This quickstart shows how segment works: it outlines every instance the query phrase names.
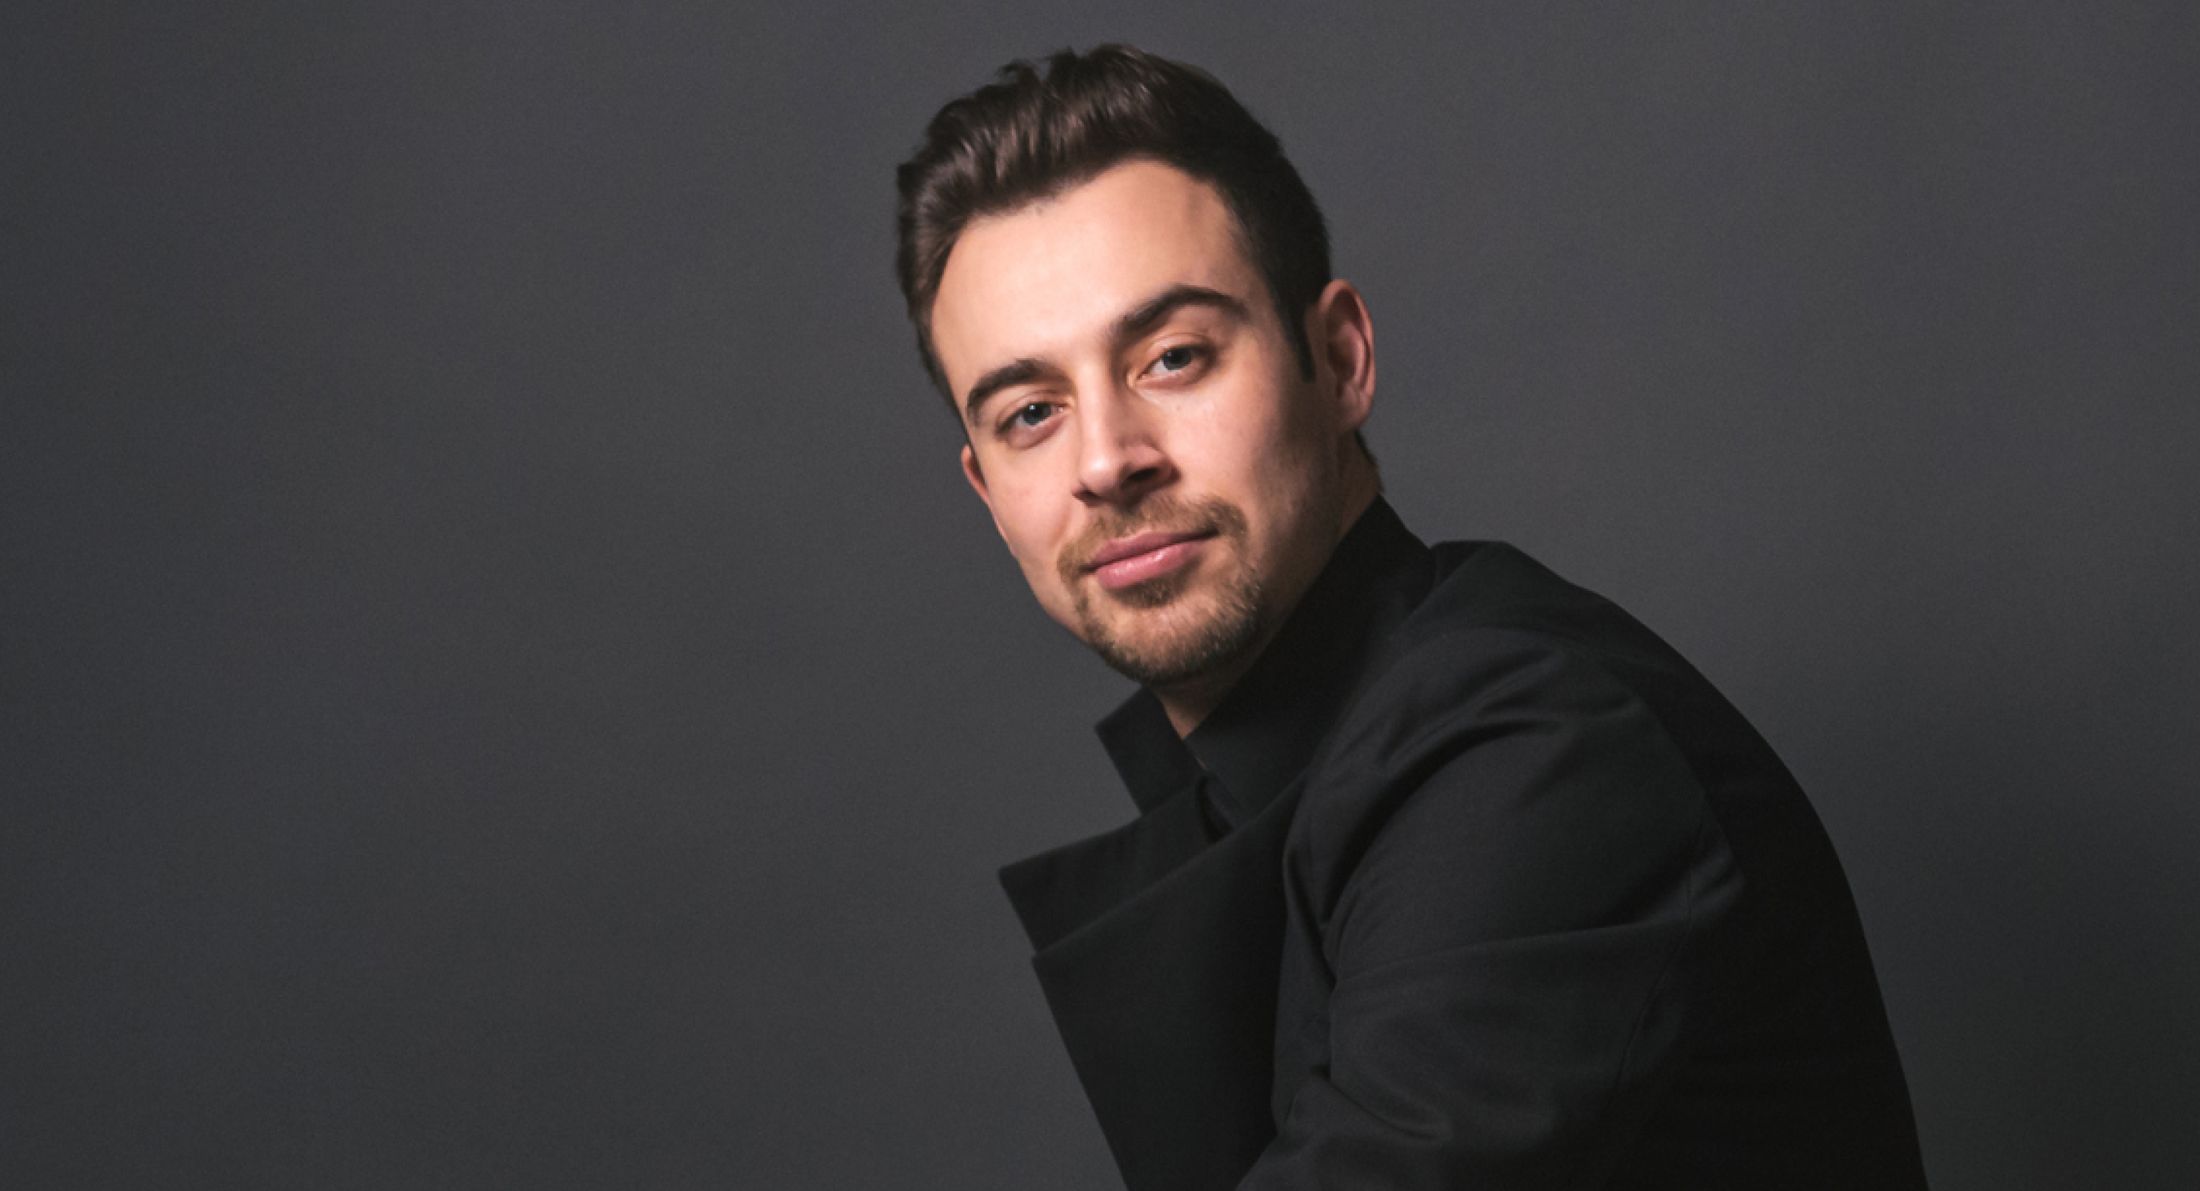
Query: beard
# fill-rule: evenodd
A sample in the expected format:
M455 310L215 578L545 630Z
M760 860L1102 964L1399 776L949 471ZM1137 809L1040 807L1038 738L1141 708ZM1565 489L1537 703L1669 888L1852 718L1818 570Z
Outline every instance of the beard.
M1265 602L1263 585L1249 558L1249 530L1243 513L1229 503L1213 498L1198 501L1148 500L1133 514L1098 520L1061 554L1058 570L1072 596L1078 635L1110 668L1149 688L1164 688L1184 682L1235 660L1258 641ZM1195 589L1198 567L1189 567L1116 591L1098 590L1085 572L1085 562L1107 541L1149 531L1206 533L1226 547L1229 570Z

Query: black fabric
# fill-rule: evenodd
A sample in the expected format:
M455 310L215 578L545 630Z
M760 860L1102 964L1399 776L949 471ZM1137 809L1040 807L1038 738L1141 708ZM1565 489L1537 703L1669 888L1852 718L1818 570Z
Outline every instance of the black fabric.
M1432 552L1408 531L1387 502L1376 501L1352 527L1278 635L1230 694L1183 743L1198 765L1215 776L1219 800L1232 823L1251 817L1306 767L1367 666L1382 655L1389 636L1425 596L1434 577ZM1140 757L1171 755L1172 730L1164 717L1137 720L1138 734L1125 731L1104 740L1119 770ZM1143 691L1139 698L1159 703Z
M1175 734L1160 701L1142 689L1100 722L1095 728L1139 810L1148 812L1202 775L1202 766Z
M1181 742L1147 693L1107 720L1101 735L1143 813L1126 827L1008 867L1002 877L1036 947L1035 969L1104 1131L1132 1191L1210 1188L1919 1187L1924 1183L1905 1085L1855 910L1833 850L1800 791L1763 740L1693 669L1627 614L1500 544L1422 545L1379 500L1347 536L1269 649L1222 706Z

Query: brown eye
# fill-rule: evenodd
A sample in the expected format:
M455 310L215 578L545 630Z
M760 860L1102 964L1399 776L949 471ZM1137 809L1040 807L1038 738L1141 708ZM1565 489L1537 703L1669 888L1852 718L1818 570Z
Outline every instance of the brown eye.
M1187 346L1177 346L1169 349L1161 353L1155 363L1165 372L1179 372L1189 368L1197 361L1199 352L1195 348Z

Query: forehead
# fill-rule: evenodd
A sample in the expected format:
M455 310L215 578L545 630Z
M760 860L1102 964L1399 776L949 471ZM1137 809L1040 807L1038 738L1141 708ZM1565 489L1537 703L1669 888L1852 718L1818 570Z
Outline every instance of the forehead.
M1242 298L1252 308L1261 283L1243 248L1237 221L1215 188L1165 164L1140 160L1115 166L1060 194L1016 211L975 220L963 230L947 260L931 313L934 350L957 388L978 371L1009 359L1058 356L1093 346L1120 313L1176 284L1200 285Z

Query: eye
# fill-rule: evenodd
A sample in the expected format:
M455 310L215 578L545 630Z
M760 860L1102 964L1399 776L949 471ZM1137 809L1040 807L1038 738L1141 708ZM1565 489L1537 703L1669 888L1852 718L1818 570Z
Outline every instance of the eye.
M1208 362L1208 351L1195 343L1179 343L1158 355L1146 367L1147 376L1183 376L1199 370L1199 364Z
M1058 411L1058 404L1050 401L1026 401L1014 407L997 425L996 434L1013 445L1033 443Z

